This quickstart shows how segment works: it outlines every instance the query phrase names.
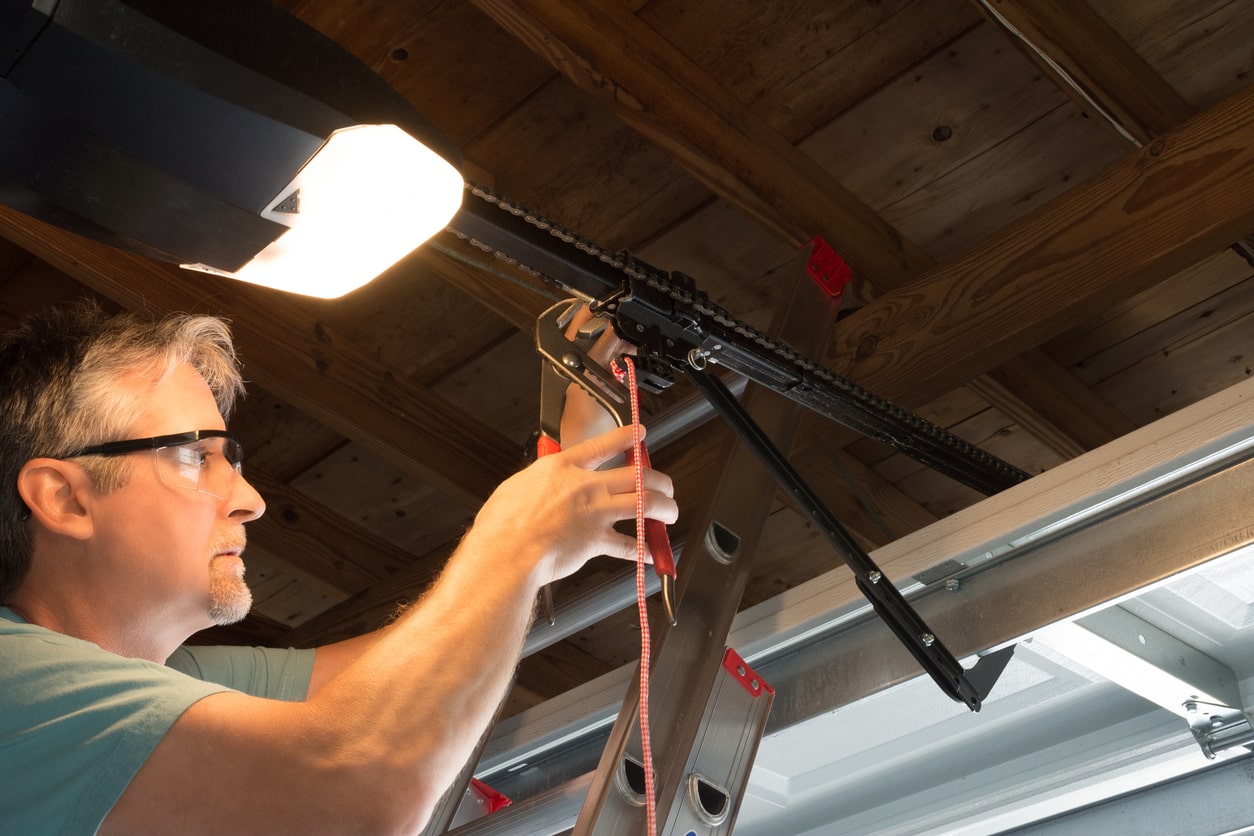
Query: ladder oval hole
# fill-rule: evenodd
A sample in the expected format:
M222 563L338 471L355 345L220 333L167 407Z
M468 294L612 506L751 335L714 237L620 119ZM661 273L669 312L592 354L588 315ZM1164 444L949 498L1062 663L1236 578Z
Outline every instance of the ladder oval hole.
M740 546L740 538L736 533L716 520L711 523L706 536L706 546L714 557L724 563L730 564L735 560Z
M711 826L721 825L727 818L730 806L730 797L728 791L699 774L695 773L689 776L687 790L688 800L693 810L702 822Z
M635 806L643 806L645 802L646 783L643 763L629 755L625 755L615 775L614 783L622 796L630 803Z

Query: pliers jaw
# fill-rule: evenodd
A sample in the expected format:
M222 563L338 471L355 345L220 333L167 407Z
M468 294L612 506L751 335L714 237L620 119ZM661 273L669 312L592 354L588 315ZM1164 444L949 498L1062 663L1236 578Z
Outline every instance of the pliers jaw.
M546 435L556 441L560 439L560 422L568 384L576 383L613 416L618 426L625 426L631 422L630 393L608 370L592 359L588 353L605 323L603 319L593 320L597 325L583 327L575 340L566 339L565 332L580 303L576 298L552 306L538 318L536 332L536 348L542 359L540 422L542 436Z
M574 382L611 414L620 428L631 423L631 398L629 390L615 378L611 372L592 359L588 353L606 323L605 319L595 319L582 328L574 341L566 338L566 330L581 302L577 298L553 305L538 318L536 330L536 348L542 358L540 412L540 432L537 441L537 458L560 450L560 424L568 386ZM661 522L646 520L646 536L656 571L661 580L664 606L670 623L675 624L674 560L665 527ZM542 601L549 624L555 623L552 587L548 584L542 592ZM647 450L642 450L644 467L649 467Z

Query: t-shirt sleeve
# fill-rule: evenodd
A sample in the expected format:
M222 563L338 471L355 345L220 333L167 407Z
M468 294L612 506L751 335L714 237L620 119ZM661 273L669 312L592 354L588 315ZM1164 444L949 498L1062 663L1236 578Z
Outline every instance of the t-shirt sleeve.
M217 683L250 695L288 701L300 701L305 699L313 667L315 650L307 650L248 647L185 646L179 648L167 661L167 666L203 681Z
M227 690L222 684L199 681L159 664L117 656L87 642L43 630L15 628L13 632L1 631L3 668L0 672L0 818L0 834L56 833L61 834L93 834L137 771L186 708L206 696Z

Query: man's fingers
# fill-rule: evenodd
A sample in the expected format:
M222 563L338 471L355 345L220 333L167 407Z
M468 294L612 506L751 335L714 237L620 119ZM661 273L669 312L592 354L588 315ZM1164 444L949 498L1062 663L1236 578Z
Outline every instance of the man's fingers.
M584 441L566 450L567 455L577 466L594 471L607 461L627 451L633 444L633 434L631 424L623 427L618 427Z
M633 466L621 466L603 471L605 489L614 494L623 493L633 493L635 489L635 474ZM667 474L646 467L643 472L643 486L645 491L661 494L668 496L673 496L673 484L671 479Z
M646 467L643 473L643 486L646 493L654 493L668 497L674 497L673 481L669 475Z
M669 493L646 490L644 496L644 515L646 519L656 520L668 525L674 523L678 517L678 505ZM616 522L635 519L636 510L634 489L630 488L624 491L612 492L606 502L605 508L608 519Z
M572 317L566 328L565 335L566 339L572 341L577 338L579 329L589 320L593 317L587 304L584 303L579 305Z
M674 524L678 520L679 512L678 505L670 491L665 493L645 491L644 515L646 519L656 520L667 525Z

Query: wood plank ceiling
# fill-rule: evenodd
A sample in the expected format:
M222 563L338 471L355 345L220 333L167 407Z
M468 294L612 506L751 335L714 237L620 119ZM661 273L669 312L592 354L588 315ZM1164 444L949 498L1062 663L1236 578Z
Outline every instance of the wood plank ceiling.
M855 280L824 358L833 368L1033 473L1042 471L1251 375L1254 340L1254 277L1239 242L1254 231L1254 20L1239 0L1097 0L1047 4L1010 0L597 0L283 1L282 5L368 63L464 149L466 174L612 248L628 249L663 269L683 271L738 317L765 327L798 248L820 234L854 267ZM398 602L420 595L493 485L520 464L523 443L536 421L539 375L529 329L554 292L445 234L369 286L339 301L309 301L181 271L72 237L7 210L0 212L0 324L8 326L25 311L88 292L126 308L215 311L233 320L252 391L233 422L270 511L252 527L248 559L257 613L216 640L307 644L379 624ZM873 443L812 417L804 420L793 457L843 521L872 548L979 500L979 496ZM525 661L508 712L537 703L638 656L636 614L624 611ZM832 567L835 558L794 511L781 502L771 516L745 603L756 602ZM727 431L708 423L656 453L654 462L674 475L685 514L673 535L680 540L711 480ZM619 568L598 562L559 590L560 600ZM678 391L648 405L656 412L685 397Z

